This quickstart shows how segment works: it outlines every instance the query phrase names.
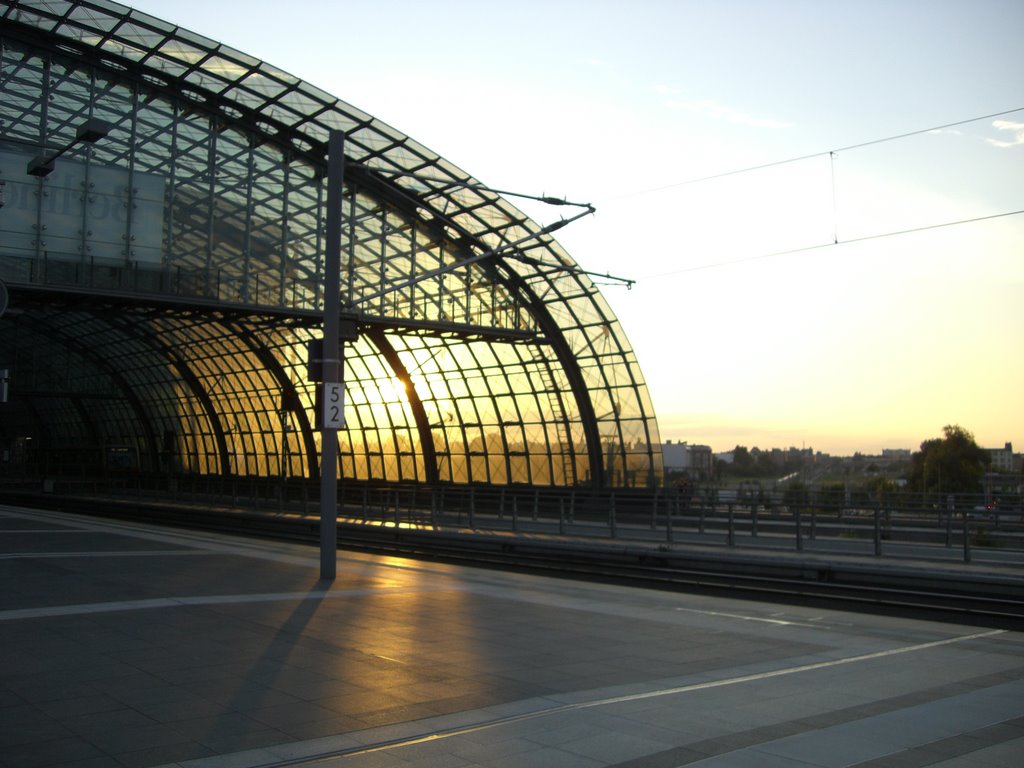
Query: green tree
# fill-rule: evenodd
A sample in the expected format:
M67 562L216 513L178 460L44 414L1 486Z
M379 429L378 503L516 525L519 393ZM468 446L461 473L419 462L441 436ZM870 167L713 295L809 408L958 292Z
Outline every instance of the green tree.
M744 472L749 470L753 463L753 461L747 448L744 446L737 445L733 451L733 464L739 471Z
M911 472L908 484L912 490L932 492L956 493L977 492L981 490L981 481L990 461L990 455L977 445L972 434L967 430L957 425L946 425L944 429L944 437L926 440L921 443L921 450L911 456Z
M773 461L770 452L766 451L760 453L757 458L756 467L756 473L758 476L765 477L777 476L781 474L780 469Z
M723 475L727 474L736 477L750 477L758 475L756 464L754 458L748 449L744 446L737 445L733 450L733 460L731 464L723 467Z
M810 495L809 490L806 484L798 480L794 480L786 484L782 502L793 511L798 508L802 509L808 505Z
M898 488L894 480L883 476L876 476L868 480L864 485L865 489L874 494L891 494L896 492Z
M824 511L839 512L844 508L846 501L847 494L844 484L832 482L823 484L818 492L817 501L820 508Z

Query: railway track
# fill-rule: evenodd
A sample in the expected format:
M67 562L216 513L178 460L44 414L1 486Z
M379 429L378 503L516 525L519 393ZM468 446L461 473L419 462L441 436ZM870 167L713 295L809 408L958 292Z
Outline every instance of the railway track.
M1020 576L979 572L968 567L913 567L889 561L874 563L797 556L793 553L756 554L682 547L669 549L620 542L606 543L504 533L491 534L339 521L338 542L341 548L493 569L538 573L565 578L601 581L743 599L836 608L1024 631L1024 571ZM108 497L86 497L45 494L4 494L0 499L13 504L54 509L65 512L314 544L320 539L317 517L234 507L201 506Z
M454 542L391 530L387 535L371 537L361 532L341 531L339 542L345 546L369 551L490 568L538 572L561 577L603 581L737 598L789 603L874 612L1011 629L1024 629L1024 582L995 584L978 580L967 583L887 570L883 573L844 568L840 563L831 565L755 562L721 553L697 557L684 552L662 553L626 547L566 546L542 542L496 541Z

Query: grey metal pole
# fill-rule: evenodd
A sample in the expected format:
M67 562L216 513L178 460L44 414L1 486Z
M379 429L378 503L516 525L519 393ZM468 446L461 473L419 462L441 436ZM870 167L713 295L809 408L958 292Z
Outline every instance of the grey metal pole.
M876 504L873 517L874 529L873 538L874 536L874 556L881 556L882 552L881 539L880 510L877 504Z
M324 264L323 373L325 383L341 382L341 360L337 359L339 346L341 215L344 163L344 132L333 130L329 133L327 167L326 230ZM334 580L336 576L337 524L337 490L338 438L337 429L326 426L325 414L321 413L320 520L320 580Z

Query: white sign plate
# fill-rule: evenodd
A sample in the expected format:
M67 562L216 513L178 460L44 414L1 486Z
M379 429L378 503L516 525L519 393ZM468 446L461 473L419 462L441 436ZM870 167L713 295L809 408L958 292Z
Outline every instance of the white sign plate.
M324 382L321 386L322 420L321 429L344 429L346 425L344 414L344 384L339 382Z

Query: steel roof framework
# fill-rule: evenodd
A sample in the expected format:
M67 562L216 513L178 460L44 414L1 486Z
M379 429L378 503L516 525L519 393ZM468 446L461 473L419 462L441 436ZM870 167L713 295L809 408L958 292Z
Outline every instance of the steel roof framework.
M625 335L597 287L551 236L503 197L393 128L264 62L124 6L105 2L0 2L0 138L9 203L0 213L0 275L23 305L22 314L0 319L0 353L13 365L12 391L24 395L22 410L0 437L15 441L24 432L99 445L131 443L143 468L207 473L316 476L316 436L309 427L312 393L304 375L304 343L316 334L322 295L325 141L331 128L347 132L341 303L353 309L363 333L345 361L350 427L342 436L341 471L348 477L418 481L622 485L655 483L662 470L656 423L645 384ZM42 181L13 174L14 160L69 140L84 117L101 117L114 125L108 138L68 159L72 171ZM90 427L58 396L42 397L32 378L63 366L74 393L97 376L122 406L116 430L103 418ZM39 229L3 223L12 210ZM112 377L112 368L130 360L137 369ZM69 309L79 323L64 325Z

